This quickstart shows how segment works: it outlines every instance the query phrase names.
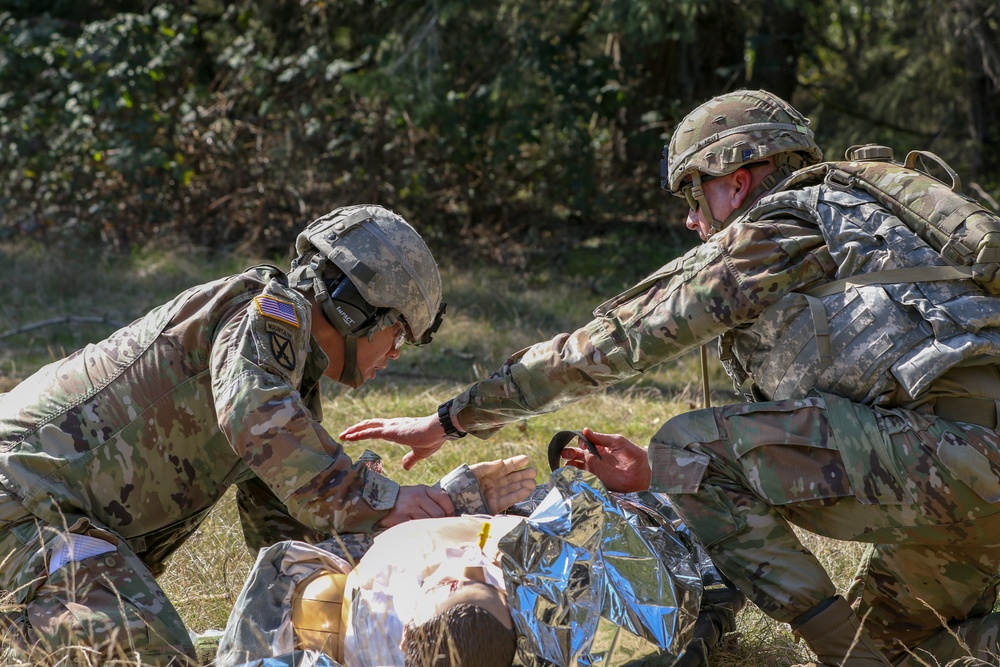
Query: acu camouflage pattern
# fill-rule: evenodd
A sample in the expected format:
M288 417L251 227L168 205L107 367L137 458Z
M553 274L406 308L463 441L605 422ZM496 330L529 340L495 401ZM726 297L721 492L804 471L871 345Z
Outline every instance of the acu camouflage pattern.
M822 161L822 153L815 141L807 118L785 102L766 91L741 90L716 97L701 105L686 116L674 131L665 154L663 187L674 193L679 192L683 179L694 173L718 176L731 173L746 164L762 161L775 154L794 152L802 153L809 163Z
M755 400L802 398L814 387L868 404L910 405L951 367L992 362L1000 356L1000 303L970 280L862 286L821 298L831 327L832 363L820 360L814 320L802 293L839 278L887 269L947 264L945 260L867 193L819 185L766 196L743 218L595 310L595 319L580 329L519 351L489 378L470 387L451 406L463 428L485 438L509 422L552 411L722 336L722 357L738 388Z
M723 354L738 385L751 384L754 403L691 413L667 422L651 445L652 489L669 493L682 518L738 587L771 616L787 622L836 592L821 564L799 542L787 521L826 536L872 542L850 592L862 615L870 612L868 630L892 659L906 660L902 647L918 647L937 658L962 654L936 614L954 621L957 634L973 648L997 652L998 617L992 615L1000 565L1000 440L992 429L936 418L932 413L938 396L979 397L995 402L1000 398L994 365L1000 355L1000 303L971 280L858 286L821 299L831 327L832 367L819 360L815 324L801 294L837 279L897 268L942 265L947 261L867 192L823 183L767 195L742 218L595 311L595 319L580 329L517 352L490 378L474 385L456 399L451 410L466 429L485 438L509 422L554 410L725 334ZM953 381L961 371L973 382Z
M816 340L816 321L803 294L789 291L748 325L725 333L722 342L727 369L740 386L757 400L803 398L813 387L869 405L907 405L928 391L934 381L952 367L993 363L1000 361L1000 302L969 279L912 283L893 283L853 286L821 299L829 325L832 360L828 363L821 360ZM947 261L869 194L858 189L844 189L826 184L772 194L762 199L748 214L748 224L781 223L793 217L818 225L827 241L826 251L836 267L834 279L898 269L946 266Z
M842 188L857 187L873 195L926 243L956 265L970 267L975 281L995 295L1000 295L1000 218L973 199L960 193L958 176L936 155L922 151L912 151L903 165L884 161L825 162L800 171L782 185L784 189L793 189L823 181ZM953 182L950 186L912 167L922 155L941 165L952 174Z
M261 480L295 520L319 532L371 530L393 505L399 485L353 463L322 427L318 382L329 360L310 339L311 311L306 299L283 285L283 275L272 267L257 267L240 275L193 288L104 340L46 367L0 399L0 482L34 515L53 525L61 525L65 516L84 516L121 537L154 569L193 531L230 485ZM262 294L293 304L298 326L262 315L253 301Z
M377 205L363 205L337 209L311 223L297 238L296 250L301 258L315 249L332 262L348 277L368 303L377 307L393 308L402 314L410 330L411 342L419 340L435 321L441 303L442 287L437 264L422 238L403 218ZM293 268L291 280L294 284L296 272Z
M996 653L1000 615L991 615L1000 579L1000 438L994 431L974 425L956 423L903 409L870 408L842 398L817 392L804 399L736 405L687 413L669 420L653 438L649 448L653 491L666 492L679 515L705 546L718 568L767 614L787 622L837 592L822 565L799 540L789 523L830 538L870 543L847 595L866 619L866 629L894 665L941 664L970 654L942 625L939 614L972 650L972 655L989 662ZM906 660L904 647L914 649L923 662Z

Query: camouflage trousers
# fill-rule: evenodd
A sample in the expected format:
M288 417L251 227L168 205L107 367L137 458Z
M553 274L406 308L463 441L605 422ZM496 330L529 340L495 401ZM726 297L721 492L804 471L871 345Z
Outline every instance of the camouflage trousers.
M32 517L0 487L0 585L7 594L7 603L0 614L0 638L4 647L3 664L62 664L197 665L194 648L184 623L143 563L121 539L82 517L68 517L64 526L55 526Z
M667 493L679 515L702 542L718 567L744 594L773 619L788 622L837 592L821 562L801 542L790 524L832 539L868 543L847 594L870 634L895 665L935 664L971 654L992 664L997 660L1000 614L992 614L1000 578L1000 440L995 431L900 409L872 409L834 396L814 394L807 399L737 405L691 412L667 421L650 443L651 490Z

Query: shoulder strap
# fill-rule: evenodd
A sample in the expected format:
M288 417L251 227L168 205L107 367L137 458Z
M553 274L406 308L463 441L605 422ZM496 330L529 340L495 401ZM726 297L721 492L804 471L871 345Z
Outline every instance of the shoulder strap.
M931 266L886 270L856 275L830 282L805 292L807 296L818 298L842 292L851 286L858 286L880 284L891 284L921 282L929 282L972 278L972 271L970 267L948 266Z

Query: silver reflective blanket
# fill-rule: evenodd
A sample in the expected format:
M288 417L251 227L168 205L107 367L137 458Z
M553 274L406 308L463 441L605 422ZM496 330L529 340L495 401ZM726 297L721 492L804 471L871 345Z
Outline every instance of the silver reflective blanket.
M500 541L509 604L519 637L517 664L534 667L552 664L562 667L644 665L672 665L691 638L702 592L702 578L694 551L654 506L656 498L648 494L643 496L610 494L594 476L567 466L551 473L548 492L524 523Z

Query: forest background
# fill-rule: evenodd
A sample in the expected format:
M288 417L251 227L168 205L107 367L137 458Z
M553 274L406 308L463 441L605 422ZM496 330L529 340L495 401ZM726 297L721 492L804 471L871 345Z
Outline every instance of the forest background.
M993 0L496 0L269 0L141 2L134 0L0 0L0 286L0 392L43 365L101 337L193 284L238 271L255 260L286 264L295 235L305 223L338 206L371 201L393 209L417 226L441 262L450 316L432 346L411 351L359 391L325 387L326 423L332 432L366 416L426 415L470 381L490 372L513 350L584 323L592 308L698 242L683 226L686 207L659 188L661 151L676 124L690 109L712 96L742 87L771 89L807 114L829 159L839 159L849 146L876 141L893 147L899 160L912 149L933 150L959 171L965 190L996 210L1000 184L1000 6ZM404 448L379 442L347 447L353 458L368 446L382 453L388 474L406 483L432 483L459 462L529 453L544 480L544 444L555 430L588 426L645 442L668 417L701 405L696 354L564 410L506 429L487 442L466 438L405 474L397 464ZM242 542L231 497L172 561L162 583L192 631L222 628L252 561ZM749 608L715 664L789 665L809 658L786 630ZM840 587L848 585L858 547L811 537L808 541ZM716 363L711 380L715 404L739 400Z
M683 208L658 188L661 151L678 119L706 98L741 87L765 88L790 101L812 119L818 142L832 160L851 145L877 141L894 147L898 159L914 148L936 151L962 175L968 191L993 204L1000 196L1000 9L994 0L500 0L490 3L460 0L0 0L0 239L99 241L107 250L181 241L224 251L285 252L302 223L345 203L381 203L415 222L436 249L461 257L513 264L583 243L608 245L634 232L681 244Z

